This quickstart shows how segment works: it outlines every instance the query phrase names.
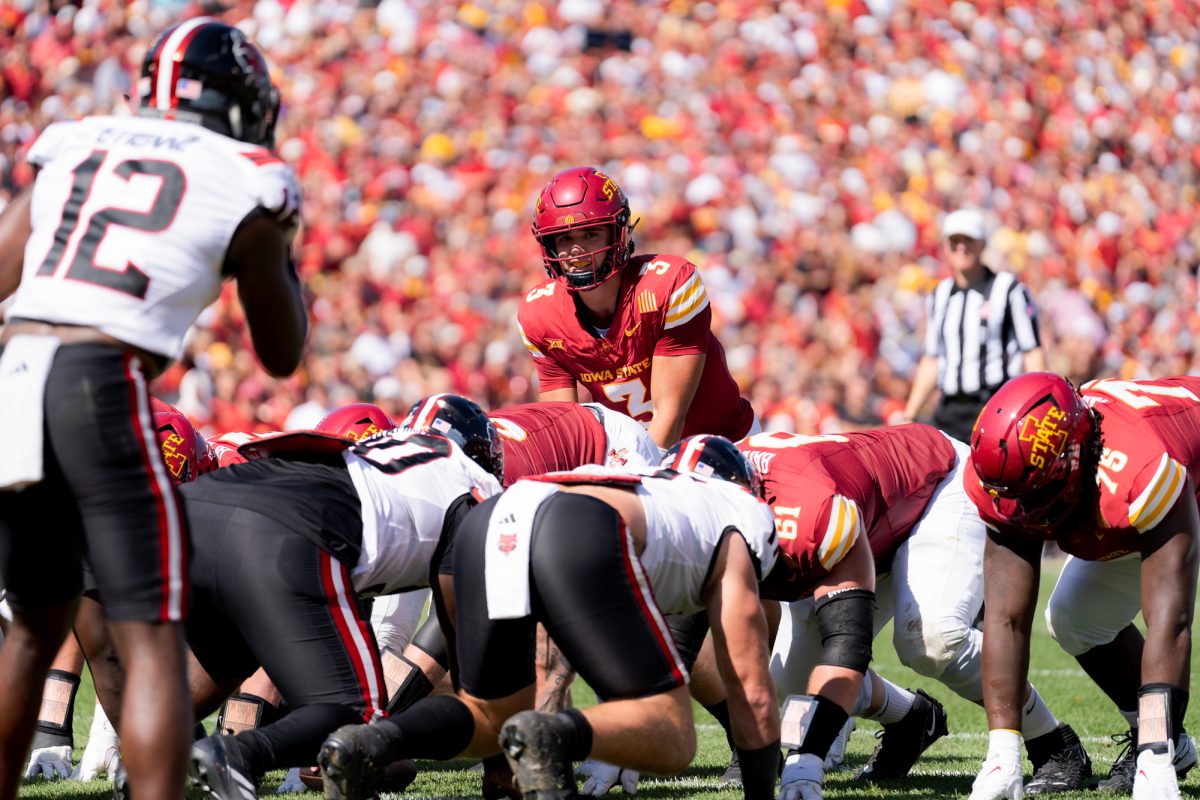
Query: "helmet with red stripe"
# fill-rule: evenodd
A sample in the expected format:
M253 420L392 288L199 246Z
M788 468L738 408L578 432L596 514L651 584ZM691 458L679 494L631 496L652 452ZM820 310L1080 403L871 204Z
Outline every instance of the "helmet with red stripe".
M635 246L630 235L636 223L631 226L629 203L623 191L609 176L591 167L575 167L556 174L540 193L536 202L532 232L541 247L546 273L569 290L583 290L596 287L626 266ZM603 228L612 231L608 243L595 249L567 254L559 253L555 238L566 231Z
M389 415L376 405L368 403L353 403L341 407L331 412L317 423L316 430L352 439L358 441L398 427Z
M1088 482L1082 477L1098 459L1101 446L1096 414L1066 379L1054 373L1042 372L1024 374L1005 383L988 401L978 416L970 441L973 467L982 487L991 495L996 511L1015 525L1046 530L1066 516L1078 503Z
M480 406L467 398L451 394L437 394L425 398L414 404L401 424L402 428L422 433L429 433L445 437L457 443L468 457L499 480L503 477L504 453L501 438L497 429Z
M164 30L145 53L138 86L139 114L191 121L235 139L272 148L279 109L279 94L271 82L267 63L262 55L241 30L207 17L196 17Z
M178 484L192 481L199 475L217 469L218 463L207 442L196 430L188 418L175 407L151 397L152 418L163 460L173 481Z
M697 434L682 440L669 449L662 459L660 466L682 473L693 473L704 477L720 479L737 484L759 498L764 498L763 482L757 470L737 447L729 440L721 436L705 434Z

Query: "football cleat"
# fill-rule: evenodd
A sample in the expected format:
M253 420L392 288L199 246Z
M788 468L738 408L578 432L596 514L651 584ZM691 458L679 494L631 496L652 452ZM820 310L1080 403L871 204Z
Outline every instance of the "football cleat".
M390 739L380 727L367 724L342 726L327 737L320 750L318 758L327 800L358 800L377 797L385 768L393 760L390 753Z
M868 780L893 780L905 777L922 753L936 741L948 734L947 717L941 703L918 689L912 708L897 722L885 725L877 735L881 741L864 767L855 775L855 779Z
M740 787L742 784L742 773L738 753L735 748L732 752L730 762L726 770L718 780L718 786L724 788Z
M195 742L192 747L189 777L193 785L215 800L256 800L258 781L244 765L232 736L214 735Z
M1060 724L1054 731L1026 742L1026 749L1034 768L1033 775L1023 790L1030 795L1057 793L1085 789L1092 777L1092 767L1090 759L1077 735L1069 725Z
M578 796L573 766L565 751L566 726L571 724L554 714L531 711L523 711L513 716L502 726L499 739L502 750L507 758L516 778L516 782L525 800L575 800Z
M1123 747L1111 766L1108 777L1096 784L1098 789L1128 795L1132 793L1136 769L1136 748L1137 728L1131 728L1126 733L1117 734L1112 737L1115 743ZM1183 778L1197 764L1197 753L1194 743L1186 732L1181 732L1177 738L1173 765L1179 778Z

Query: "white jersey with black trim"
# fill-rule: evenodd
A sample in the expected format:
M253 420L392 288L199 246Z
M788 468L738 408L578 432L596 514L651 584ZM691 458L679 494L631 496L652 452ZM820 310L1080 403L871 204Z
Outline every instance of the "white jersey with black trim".
M768 505L735 484L726 481L654 468L616 468L588 465L566 473L551 473L537 479L550 482L604 484L609 476L613 484L633 487L643 504L647 526L645 547L640 557L659 607L665 613L693 613L705 607L701 596L718 547L727 530L736 529L747 544L758 568L760 580L773 568L778 549L774 517ZM631 475L639 480L634 486Z
M607 408L597 403L585 403L584 405L595 413L604 427L607 442L605 457L605 465L615 467L657 466L661 459L659 449L642 424L627 415Z
M501 491L500 483L461 451L458 445L442 437L395 429L366 440L343 452L345 460L360 501L363 526L361 554L351 576L356 590L365 597L428 586L432 559L442 535L447 513L454 501L469 493L479 502Z
M32 232L26 244L22 280L6 316L93 327L121 341L172 358L180 355L184 335L202 309L218 297L227 250L238 226L258 208L288 224L294 219L300 204L300 188L294 172L268 149L241 142L188 122L150 118L95 116L49 126L30 148L27 159L40 169L33 190L31 212Z

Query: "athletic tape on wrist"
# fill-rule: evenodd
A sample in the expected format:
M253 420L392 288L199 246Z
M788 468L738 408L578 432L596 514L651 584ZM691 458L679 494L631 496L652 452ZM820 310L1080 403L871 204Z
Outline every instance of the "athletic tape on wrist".
M43 693L37 721L37 731L57 737L65 737L73 742L73 710L75 699L80 683L80 676L63 670L50 669L44 683Z

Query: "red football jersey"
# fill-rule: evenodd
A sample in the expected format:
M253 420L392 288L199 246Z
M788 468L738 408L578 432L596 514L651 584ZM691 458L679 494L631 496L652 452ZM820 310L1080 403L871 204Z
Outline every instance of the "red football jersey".
M542 392L585 384L595 401L647 424L653 413L650 373L653 356L707 355L697 394L685 416L682 437L702 433L721 434L734 441L749 433L755 415L729 372L723 348L710 329L712 313L702 279L693 264L671 255L645 255L632 259L618 278L622 283L614 320L605 335L597 336L580 321L573 295L555 281L548 281L528 292L518 311L518 325L526 347L534 359Z
M278 432L260 433L228 432L210 437L207 441L217 461L218 469L235 464L246 463L247 459L238 452L238 446L268 436L275 436Z
M1137 536L1156 527L1186 494L1197 497L1196 473L1200 470L1200 378L1180 377L1171 379L1130 381L1106 379L1085 384L1080 391L1086 403L1100 412L1103 451L1097 470L1095 491L1086 494L1075 511L1060 526L1055 538L1062 550L1085 560L1108 560L1138 550ZM993 498L982 488L972 466L967 472L966 489L988 527L1012 535L1037 535L1012 525L996 508Z
M789 569L778 568L762 588L764 597L789 601L809 596L819 580L844 558L856 541L866 533L879 573L888 572L896 549L907 539L939 483L954 469L957 458L953 445L939 430L923 424L911 424L861 432L815 436L779 432L755 434L737 444L762 474L767 497L775 516L782 557Z
M607 437L604 427L593 412L585 406L569 402L539 402L501 408L488 413L502 437L504 449L504 467L503 486L508 486L520 479L549 472L570 470L585 464L605 464L607 449Z

